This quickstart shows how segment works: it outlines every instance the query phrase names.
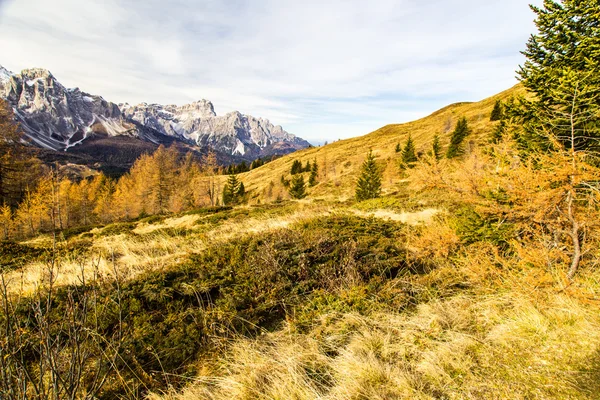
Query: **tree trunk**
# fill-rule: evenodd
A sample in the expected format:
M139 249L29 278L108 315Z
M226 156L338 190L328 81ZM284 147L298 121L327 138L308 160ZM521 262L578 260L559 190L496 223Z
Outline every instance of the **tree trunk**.
M571 260L571 265L567 276L569 280L573 279L578 270L582 255L581 246L582 248L582 241L580 237L580 231L581 227L577 220L574 218L573 211L573 193L574 192L570 191L567 197L568 208L568 212L567 216L569 221L571 224L571 231L569 234L573 242L573 252Z

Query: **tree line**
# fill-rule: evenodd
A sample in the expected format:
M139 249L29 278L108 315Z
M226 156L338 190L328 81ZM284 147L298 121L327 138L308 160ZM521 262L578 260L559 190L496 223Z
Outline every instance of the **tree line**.
M238 201L243 197L244 192L237 183L232 198L228 184L222 185L220 175L223 169L218 165L215 153L210 152L199 161L190 153L182 157L175 148L161 146L152 154L144 154L135 162L130 171L118 179L112 179L101 173L89 179L83 179L77 182L60 175L58 168L52 168L40 177L36 185L25 190L22 200L14 208L6 202L0 207L0 224L4 227L1 233L4 239L9 239L34 235L43 232L128 220L150 215L179 212L194 208L221 205L225 202Z

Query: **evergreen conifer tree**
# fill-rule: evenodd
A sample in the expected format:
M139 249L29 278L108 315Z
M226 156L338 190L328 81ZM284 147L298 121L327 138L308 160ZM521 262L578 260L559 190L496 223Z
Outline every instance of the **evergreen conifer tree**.
M504 132L505 132L507 128L507 124L505 120L501 120L499 124L495 126L492 132L491 141L493 143L498 143L503 140Z
M446 157L450 159L458 156L463 154L462 143L466 137L470 134L470 130L466 117L462 117L458 121L454 131L453 131L448 149L446 155Z
M442 156L441 147L439 136L437 133L434 137L432 147L432 154L435 158L436 160L440 160Z
M402 164L406 167L411 167L418 159L415 152L415 147L414 142L410 134L409 135L407 141L402 151Z
M227 181L223 188L223 197L222 201L224 205L236 204L238 199L238 193L240 186L240 182L235 174L230 174Z
M306 197L305 184L304 177L300 174L296 174L292 179L289 191L290 196L295 199L301 199Z
M291 175L295 175L303 172L303 167L300 161L298 160L294 160L292 164L291 171L290 170Z
M502 119L504 114L504 107L501 101L497 100L495 104L490 117L490 121L498 121Z
M381 195L381 188L382 174L380 169L376 163L374 154L371 149L368 154L366 159L363 163L361 169L361 174L357 182L355 196L358 202L359 201L376 198Z
M311 186L312 187L316 185L318 176L318 166L316 160L314 160L312 165L311 167L309 179L309 186Z
M400 143L397 143L395 148L395 152L398 153L400 153L402 150Z
M527 90L534 95L526 99L522 97L515 108L511 109L511 116L516 118L516 125L524 128L517 133L517 139L523 150L549 150L557 142L567 149L573 148L573 151L588 150L600 151L600 55L600 5L598 0L564 0L559 2L545 0L542 8L530 6L537 16L535 23L539 32L531 36L523 53L526 57L526 63L520 67L519 78Z
M245 187L243 183L244 182L240 182L238 189L236 193L238 200L241 200L245 195Z
M303 172L310 172L311 170L311 164L309 159L306 163L305 168L304 166Z

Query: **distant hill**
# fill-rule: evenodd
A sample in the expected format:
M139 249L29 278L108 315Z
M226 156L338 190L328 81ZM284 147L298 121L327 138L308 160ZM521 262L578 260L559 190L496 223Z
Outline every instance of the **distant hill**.
M393 188L392 177L398 181L398 164L399 156L394 149L399 142L402 146L410 133L415 143L417 152L425 153L430 151L434 135L439 134L444 150L448 143L457 121L461 117L466 117L473 134L466 140L475 144L485 143L492 126L490 115L496 100L504 100L526 93L522 85L517 85L512 88L482 101L470 103L465 102L449 105L420 120L401 124L390 124L363 136L335 142L324 146L306 149L283 157L264 166L241 175L247 190L252 191L257 198L275 197L280 193L285 196L287 192L280 184L281 175L288 177L293 160L299 160L303 163L316 160L319 167L319 184L310 190L310 197L333 199L351 198L354 194L355 182L361 165L368 151L372 149L376 155L379 163L385 168L383 186L384 193Z

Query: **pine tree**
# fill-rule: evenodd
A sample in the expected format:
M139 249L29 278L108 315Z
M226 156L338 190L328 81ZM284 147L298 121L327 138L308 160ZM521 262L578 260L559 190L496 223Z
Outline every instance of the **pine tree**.
M310 172L311 170L311 165L310 160L307 160L307 161L303 170L303 172Z
M398 153L400 153L402 150L400 143L397 143L395 148L395 152Z
M298 160L294 160L292 164L291 171L290 170L291 175L295 175L303 172L303 168L301 162Z
M357 201L361 201L376 198L381 195L381 190L382 172L376 163L374 154L371 149L368 154L366 159L363 163L361 169L361 174L358 180L355 195Z
M245 195L245 193L246 193L244 184L240 180L240 183L237 191L236 194L238 201L242 199Z
M536 15L537 33L531 36L523 53L526 57L526 62L518 71L520 80L528 91L535 95L524 98L510 111L518 127L524 127L515 134L523 150L548 150L557 143L568 149L600 151L600 58L599 54L600 42L600 8L598 0L564 0L559 3L549 0L545 0L542 8L530 6Z
M402 165L408 168L412 167L418 159L415 152L415 147L414 142L410 134L409 135L407 141L402 151L401 158L402 156Z
M292 179L289 191L290 196L295 199L301 199L306 197L305 184L304 177L300 174L296 174Z
M446 155L447 158L453 158L463 154L462 143L466 137L470 134L470 130L466 117L461 117L457 123L455 129L452 134L450 142Z
M504 134L507 128L507 124L505 120L501 120L499 124L493 128L492 134L491 137L491 142L493 143L497 143L501 142L504 136Z
M223 188L222 201L223 205L227 205L236 204L238 199L238 195L240 187L240 182L235 174L230 174L227 181Z
M491 121L498 121L503 119L504 113L504 107L501 101L497 100L491 113L490 120Z
M434 137L432 147L432 153L433 157L437 160L440 160L442 156L441 150L441 146L439 136L437 133Z
M313 187L314 186L317 184L318 172L318 167L316 159L315 159L311 167L309 179L309 186Z

